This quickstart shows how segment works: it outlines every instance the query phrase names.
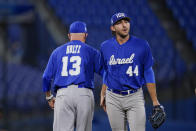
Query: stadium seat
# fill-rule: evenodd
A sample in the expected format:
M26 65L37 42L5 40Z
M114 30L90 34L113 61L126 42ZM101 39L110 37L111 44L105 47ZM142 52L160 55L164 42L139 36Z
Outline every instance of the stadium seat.
M178 22L179 22L180 26L184 29L185 29L187 35L187 39L191 41L192 41L194 49L196 50L195 46L195 42L194 39L196 35L196 23L195 25L196 21L195 19L196 15L196 8L195 10L196 1L194 0L166 0L166 2L168 6L168 8L170 8L173 13L173 14Z

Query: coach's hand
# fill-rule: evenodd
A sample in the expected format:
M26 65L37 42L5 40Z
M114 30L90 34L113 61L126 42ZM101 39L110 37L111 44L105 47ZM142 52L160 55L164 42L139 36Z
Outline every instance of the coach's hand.
M55 99L55 97L54 97L48 101L48 103L51 109L54 109Z

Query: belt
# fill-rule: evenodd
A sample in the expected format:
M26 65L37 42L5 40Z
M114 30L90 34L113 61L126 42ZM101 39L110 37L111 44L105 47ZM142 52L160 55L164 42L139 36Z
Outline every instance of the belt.
M80 88L85 87L81 85L77 85L71 84L73 85L70 85L63 88Z
M73 87L78 88L85 88L93 90L92 89L94 88L87 87L82 84L77 85L71 84L73 85L70 85L64 88L75 88Z
M126 95L131 94L137 92L137 89L132 89L123 91L111 89L109 88L106 89L114 93L122 95Z
M55 86L56 88L55 87L55 92L57 92L57 90L64 88L87 88L92 90L93 89L89 87L85 87L83 84L77 85L71 84L73 85L63 86L65 87Z

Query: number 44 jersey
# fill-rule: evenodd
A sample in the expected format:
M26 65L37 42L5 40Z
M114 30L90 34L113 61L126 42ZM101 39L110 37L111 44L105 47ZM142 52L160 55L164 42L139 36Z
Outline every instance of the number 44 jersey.
M49 59L49 61L42 77L49 81L53 80L54 82L54 89L57 90L57 88L64 88L72 84L79 85L83 87L90 88L94 88L94 72L99 73L97 74L102 74L103 70L102 69L101 56L99 52L99 51L82 42L77 40L73 40L59 47L53 51ZM43 90L48 92L50 85L43 85Z
M134 36L131 36L128 41L120 45L116 40L115 38L112 38L103 42L101 46L101 53L104 65L105 72L104 75L104 82L110 89L123 90L128 90L131 88L137 89L141 87L145 83L144 76L144 70L150 68L153 64L153 58L148 44L147 41L138 38Z

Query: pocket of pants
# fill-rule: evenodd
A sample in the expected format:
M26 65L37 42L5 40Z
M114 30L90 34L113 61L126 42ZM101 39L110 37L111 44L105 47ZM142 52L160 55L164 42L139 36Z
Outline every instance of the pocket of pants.
M90 98L93 102L94 100L94 96L90 91L89 93L81 94L80 95L80 96L89 97L89 100Z

